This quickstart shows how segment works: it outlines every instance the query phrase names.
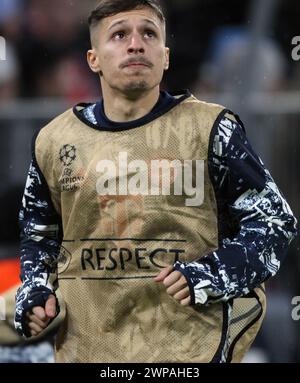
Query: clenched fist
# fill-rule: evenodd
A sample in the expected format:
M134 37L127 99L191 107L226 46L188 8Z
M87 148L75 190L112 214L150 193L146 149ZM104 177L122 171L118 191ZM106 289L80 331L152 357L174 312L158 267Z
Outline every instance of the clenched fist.
M189 289L186 278L181 272L177 271L173 271L173 266L168 266L161 271L154 279L154 281L159 282L163 282L163 283L167 289L166 292L175 299L180 302L181 305L186 306L190 305L191 299Z
M27 321L27 325L29 328L31 336L36 336L40 334L48 325L52 319L56 316L57 312L56 311L56 297L53 295L49 295L44 308L40 306L33 307L30 311L26 313Z

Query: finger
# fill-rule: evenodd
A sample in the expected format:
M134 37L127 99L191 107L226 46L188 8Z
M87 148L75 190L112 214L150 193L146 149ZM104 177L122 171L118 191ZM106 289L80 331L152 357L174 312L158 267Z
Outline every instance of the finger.
M40 327L45 328L48 324L50 320L49 318L44 320L45 321L43 321L36 316L37 315L32 314L28 316L29 321L33 322L40 326Z
M189 297L190 295L189 287L187 287L183 289L176 293L173 297L175 299L179 301L183 300L184 299Z
M47 319L46 316L46 314L44 308L40 306L37 306L32 308L32 313L36 315L39 319L43 321Z
M180 304L183 306L187 306L191 304L191 298L190 296L180 301Z
M29 328L33 330L37 333L41 333L39 332L43 331L43 327L42 329L40 326L33 322L29 322L28 325Z
M178 292L187 287L187 282L185 278L186 277L181 277L179 280L172 285L168 287L166 291L167 291L168 294L173 296L174 295Z
M36 331L32 330L30 330L30 334L33 336L37 336L38 335Z
M54 318L56 315L56 297L54 295L50 295L46 302L45 309L46 315L50 318Z
M172 272L173 268L173 266L168 266L166 267L153 279L157 282L161 282Z
M168 287L174 284L182 277L182 273L181 273L178 271L173 271L172 273L165 278L163 282L166 287Z

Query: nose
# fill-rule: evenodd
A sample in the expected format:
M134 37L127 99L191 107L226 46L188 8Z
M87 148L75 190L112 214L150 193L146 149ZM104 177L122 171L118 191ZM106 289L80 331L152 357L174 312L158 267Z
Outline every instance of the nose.
M141 36L137 33L133 33L130 39L130 41L128 47L128 52L129 54L136 53L144 53L145 51L143 43Z

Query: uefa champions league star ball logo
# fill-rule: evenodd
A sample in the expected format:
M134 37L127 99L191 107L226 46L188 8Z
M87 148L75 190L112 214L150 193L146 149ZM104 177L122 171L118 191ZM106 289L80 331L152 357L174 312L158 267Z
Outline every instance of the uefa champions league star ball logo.
M66 166L69 166L76 158L76 150L75 146L68 144L62 147L59 154L60 161Z

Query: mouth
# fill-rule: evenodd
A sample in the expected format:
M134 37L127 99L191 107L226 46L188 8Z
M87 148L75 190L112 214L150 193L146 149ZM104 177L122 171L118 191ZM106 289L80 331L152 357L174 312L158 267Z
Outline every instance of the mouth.
M148 67L150 66L144 63L140 63L138 62L136 63L131 63L124 66L125 67L131 67L135 68L142 67Z
M144 60L139 60L135 61L133 60L131 61L129 60L121 65L122 68L151 68L153 66L152 63L146 61L146 59Z

